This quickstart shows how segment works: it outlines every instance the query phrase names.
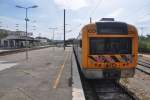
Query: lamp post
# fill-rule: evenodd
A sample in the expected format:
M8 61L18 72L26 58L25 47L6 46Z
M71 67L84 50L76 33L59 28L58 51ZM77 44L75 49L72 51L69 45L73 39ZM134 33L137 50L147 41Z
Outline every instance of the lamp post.
M28 27L28 20L29 22L28 15L28 9L33 8L37 8L39 6L35 5L27 7L23 7L18 5L15 6L18 8L20 8L25 9L26 13L25 19L26 23L26 39L25 37L26 40L25 40L26 54L26 59L28 59L28 52L27 41L28 32L27 34L28 29L27 31Z
M64 9L64 51L65 49L66 44L65 37L66 39L65 33L66 35L65 31L66 27L65 26L66 20L65 22L66 18L65 19L66 15L66 9Z
M52 27L48 29L54 30L53 31L53 43L54 41L55 34L54 33L56 29L57 31L57 27ZM54 51L54 48L53 49Z
M15 28L16 26L16 31L19 31L19 24L16 24Z
M55 28L48 28L52 30L53 30L53 42L54 40L55 33L54 35L55 30L57 30L57 27L53 27Z
M142 25L141 30L141 41L142 41L144 37L143 36L144 27ZM141 55L143 58L143 51L141 50L142 51Z

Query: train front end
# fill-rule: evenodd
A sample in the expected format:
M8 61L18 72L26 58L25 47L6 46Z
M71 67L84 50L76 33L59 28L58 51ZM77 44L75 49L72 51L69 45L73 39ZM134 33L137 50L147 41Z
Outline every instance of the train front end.
M107 78L111 79L116 78L114 79L122 78L133 77L135 72L135 69L137 65L138 49L138 37L136 28L133 26L122 22L108 21L102 21L94 24L90 24L86 26L83 30L84 33L82 37L86 37L88 38L83 38L82 43L83 44L87 43L86 44L88 45L83 45L82 52L83 53L82 58L86 58L87 59L82 59L83 63L82 62L83 70L82 70L85 76L86 77L92 79L103 78Z

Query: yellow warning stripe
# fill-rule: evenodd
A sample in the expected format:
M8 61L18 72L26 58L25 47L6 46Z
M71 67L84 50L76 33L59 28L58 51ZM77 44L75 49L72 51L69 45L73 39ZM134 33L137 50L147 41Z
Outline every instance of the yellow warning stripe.
M128 61L131 61L132 59L131 55L124 55L124 57L120 55L113 55L113 58L112 55L97 55L95 56L89 56L91 59L97 62L112 62L110 63L118 62L118 61L121 62L126 62L126 59L128 59ZM115 58L116 58L116 59L115 60ZM117 59L117 62L116 60Z
M55 88L53 89L57 88L59 81L63 72L63 70L65 66L65 64L67 60L69 53L66 55L66 57L63 64L61 65L59 73L55 81L54 82L53 88Z
M119 55L115 55L116 58L121 62L125 62L125 60Z

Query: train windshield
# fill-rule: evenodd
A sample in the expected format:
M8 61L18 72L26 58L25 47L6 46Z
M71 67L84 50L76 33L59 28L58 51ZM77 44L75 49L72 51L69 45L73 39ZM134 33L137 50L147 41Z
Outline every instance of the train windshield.
M90 38L90 53L91 55L104 54L131 54L132 52L132 43L131 38Z

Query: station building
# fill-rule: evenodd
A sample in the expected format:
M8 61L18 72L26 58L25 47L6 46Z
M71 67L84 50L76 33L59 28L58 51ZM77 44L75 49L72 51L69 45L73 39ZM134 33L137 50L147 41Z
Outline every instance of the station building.
M36 40L32 37L29 37L33 34L32 33L28 33L28 35L26 38L26 33L23 31L7 31L7 36L6 37L1 39L0 42L0 47L3 48L22 48L26 46L25 43L27 40L27 45L30 46L36 45L37 41L38 42L40 41Z

